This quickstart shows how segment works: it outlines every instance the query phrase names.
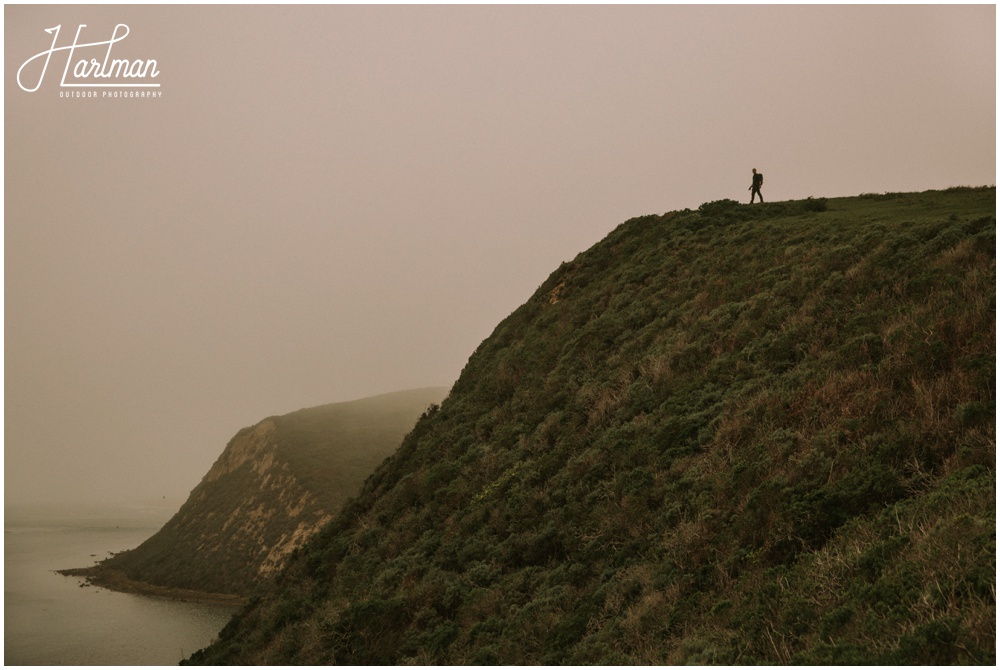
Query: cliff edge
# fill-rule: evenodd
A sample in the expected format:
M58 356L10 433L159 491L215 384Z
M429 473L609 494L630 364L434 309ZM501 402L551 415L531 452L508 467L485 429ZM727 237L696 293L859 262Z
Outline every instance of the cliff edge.
M553 274L477 348L442 406L420 420L393 456L382 463L353 500L299 551L276 580L190 661L204 664L629 665L930 665L995 663L995 188L961 189L744 205L722 200L691 210L631 219Z

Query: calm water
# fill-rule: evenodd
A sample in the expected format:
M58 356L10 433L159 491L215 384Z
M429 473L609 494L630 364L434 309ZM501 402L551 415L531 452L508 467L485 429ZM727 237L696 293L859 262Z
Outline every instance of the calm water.
M81 587L82 579L55 574L54 569L89 566L109 553L135 547L158 530L173 512L162 510L135 510L122 513L96 515L8 512L5 516L4 555L4 665L173 665L211 642L235 610L230 606L182 602L114 592L94 587Z

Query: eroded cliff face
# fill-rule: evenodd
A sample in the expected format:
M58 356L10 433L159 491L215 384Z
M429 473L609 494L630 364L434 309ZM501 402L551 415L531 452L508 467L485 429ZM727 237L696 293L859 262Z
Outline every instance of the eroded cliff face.
M269 577L283 566L288 555L303 543L332 518L331 510L293 474L288 462L281 458L274 420L264 420L248 431L242 432L233 439L193 493L191 497L199 502L193 514L184 515L185 524L191 532L197 529L197 554L218 557L223 564L230 562L227 554L235 553L248 562L245 571L232 566L230 570L243 574L251 581ZM213 504L220 486L226 486L227 482L233 488L245 491L244 495L233 499L233 504L225 507Z
M276 426L273 420L265 420L234 438L204 478L202 485L192 493L208 509L212 495L207 484L234 477L247 492L228 512L218 532L211 525L191 524L200 528L197 552L209 554L220 551L219 538L223 537L246 547L259 578L266 578L283 567L286 557L331 519L332 515L315 493L308 490L290 470L289 465L277 455L278 445L275 439Z
M230 443L216 462L205 476L203 480L208 482L215 481L233 472L245 463L251 463L257 472L261 474L267 471L273 463L273 451L266 453L269 440L273 437L275 430L274 420L266 419L248 431L241 431Z
M392 453L421 413L444 396L446 389L426 389L313 408L262 421L237 433L174 517L163 528L136 549L119 554L99 564L91 574L99 582L101 573L166 588L245 596L283 567L289 555L327 523L379 462ZM103 580L113 588L114 580Z

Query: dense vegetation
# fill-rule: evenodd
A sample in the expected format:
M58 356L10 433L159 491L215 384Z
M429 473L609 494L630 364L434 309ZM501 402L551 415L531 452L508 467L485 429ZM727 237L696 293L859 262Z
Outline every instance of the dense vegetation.
M446 401L424 415L400 447L366 482L360 495L293 557L271 592L253 600L193 662L207 663L416 664L827 664L995 663L995 188L746 205L724 200L686 211L629 220L572 262L564 264L476 350Z
M366 477L395 449L422 412L445 395L447 389L433 388L388 394L355 401L325 405L270 418L238 432L177 514L157 533L135 549L118 554L89 569L66 571L70 574L82 574L107 587L144 590L147 585L210 594L248 595L255 586L283 566L288 554L331 518L351 496L356 495Z

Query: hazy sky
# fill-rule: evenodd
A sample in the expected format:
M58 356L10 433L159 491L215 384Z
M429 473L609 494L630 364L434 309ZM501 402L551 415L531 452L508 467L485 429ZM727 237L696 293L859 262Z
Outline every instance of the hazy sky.
M5 22L5 313L5 503L183 501L239 427L300 408L422 386L451 385L478 344L555 270L629 217L680 209L723 198L747 199L752 167L765 173L764 197L773 200L995 183L995 6L398 7L4 6ZM60 81L69 50L55 51L37 92L24 92L16 80L22 63L53 46L47 28L62 25L57 46L68 46L82 23L81 43L109 40L119 22L130 28L111 58L157 60L160 98L60 98ZM25 70L22 83L40 80L40 58Z

